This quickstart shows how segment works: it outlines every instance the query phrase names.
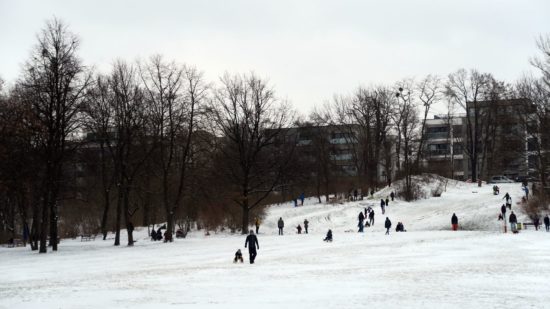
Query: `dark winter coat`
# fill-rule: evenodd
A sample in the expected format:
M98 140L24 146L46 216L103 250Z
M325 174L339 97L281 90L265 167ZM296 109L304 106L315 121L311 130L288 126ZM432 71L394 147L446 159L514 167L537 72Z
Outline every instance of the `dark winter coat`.
M374 211L371 211L369 214L369 219L373 219L374 217Z
M452 224L458 224L458 219L456 215L453 215L451 221Z
M278 222L278 228L283 228L284 226L284 221L281 219L279 219Z
M506 212L506 207L507 206L503 205L501 207L501 213L505 214Z
M387 229L391 228L391 222L388 217L385 222L385 228Z
M359 217L358 215L358 219L361 223L365 218L365 217L363 213L364 212L360 212Z
M307 229L309 222L310 221L304 220L304 227Z
M517 223L517 218L515 214L513 212L509 217L509 223Z
M547 216L546 216L543 221L544 221L545 226L546 225L550 225L550 218Z
M384 207L385 206L385 202L382 198L380 203L381 207Z
M259 250L259 244L256 235L255 235L251 234L253 235L248 235L245 242L245 247L246 249L248 244L249 251L256 251L256 246Z

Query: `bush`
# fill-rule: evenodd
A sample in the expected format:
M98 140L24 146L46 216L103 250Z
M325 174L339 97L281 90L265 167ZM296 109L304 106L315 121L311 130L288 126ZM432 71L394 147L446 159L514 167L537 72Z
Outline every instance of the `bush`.
M524 213L527 214L530 219L533 220L537 217L540 218L540 214L544 213L550 210L550 199L545 195L540 195L536 196L532 196L526 203L522 203L520 206Z

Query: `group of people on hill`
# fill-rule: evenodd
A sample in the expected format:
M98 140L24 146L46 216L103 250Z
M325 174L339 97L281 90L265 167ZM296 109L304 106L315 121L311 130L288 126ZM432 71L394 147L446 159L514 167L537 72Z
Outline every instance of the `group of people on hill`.
M369 227L374 225L374 218L375 214L373 209L369 206L369 207L364 209L364 213L360 212L358 216L358 228L359 228L358 232L363 232L365 226ZM368 220L365 222L363 221Z

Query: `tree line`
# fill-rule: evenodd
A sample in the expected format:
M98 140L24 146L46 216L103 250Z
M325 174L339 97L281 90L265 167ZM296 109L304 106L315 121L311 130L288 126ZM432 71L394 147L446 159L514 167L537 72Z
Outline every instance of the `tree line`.
M518 111L537 157L537 169L540 180L545 184L549 166L550 60L550 37L541 37L537 44L543 55L530 61L543 76L523 78L513 85L498 80L488 73L461 69L444 78L432 75L418 80L406 79L391 85L360 87L350 94L337 95L306 117L298 115L287 101L280 98L267 80L254 74L225 74L215 82L207 81L199 69L154 55L143 61L132 62L116 60L108 73L100 73L85 65L78 54L80 39L60 20L52 19L41 32L17 82L7 87L0 79L0 235L6 238L27 231L32 249L45 254L49 245L57 251L58 238L99 231L106 240L109 231L114 232L114 245L120 245L121 231L127 232L127 245L132 246L134 225L143 226L164 222L170 234L177 228L187 232L191 227L209 229L226 228L247 233L250 218L263 216L263 205L289 199L296 190L325 198L350 184L341 185L332 156L337 152L330 140L335 126L351 148L350 159L356 171L351 181L354 187L369 188L380 186L380 173L405 180L399 193L407 200L415 199L415 186L411 176L428 170L425 133L426 122L435 104L446 104L450 120L459 109L467 114L466 138L461 142L472 169L472 180L486 176L495 162L480 157L503 149L491 144L499 114L477 106L478 102L495 102L515 98L528 98L533 106L532 112ZM306 157L300 147L292 128L317 128L310 131L311 148Z

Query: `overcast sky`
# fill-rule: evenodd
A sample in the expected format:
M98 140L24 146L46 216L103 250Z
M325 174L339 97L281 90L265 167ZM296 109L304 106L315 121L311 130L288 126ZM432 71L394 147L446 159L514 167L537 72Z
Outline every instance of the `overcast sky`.
M0 0L0 75L10 83L15 80L36 39L36 34L48 19L55 16L68 23L72 31L80 36L82 41L80 53L86 64L93 65L100 71L106 71L116 57L131 60L158 53L181 62L192 64L204 71L208 79L214 81L226 71L233 73L254 72L269 79L280 96L287 98L303 113L331 98L334 93L348 93L360 85L389 84L406 77L421 77L430 73L444 76L460 68L473 68L492 73L498 78L512 82L531 69L527 60L536 54L535 39L540 34L550 32L550 0L489 1L475 0L446 1L442 0L319 1L279 0L268 1L226 0L168 1L97 1Z

